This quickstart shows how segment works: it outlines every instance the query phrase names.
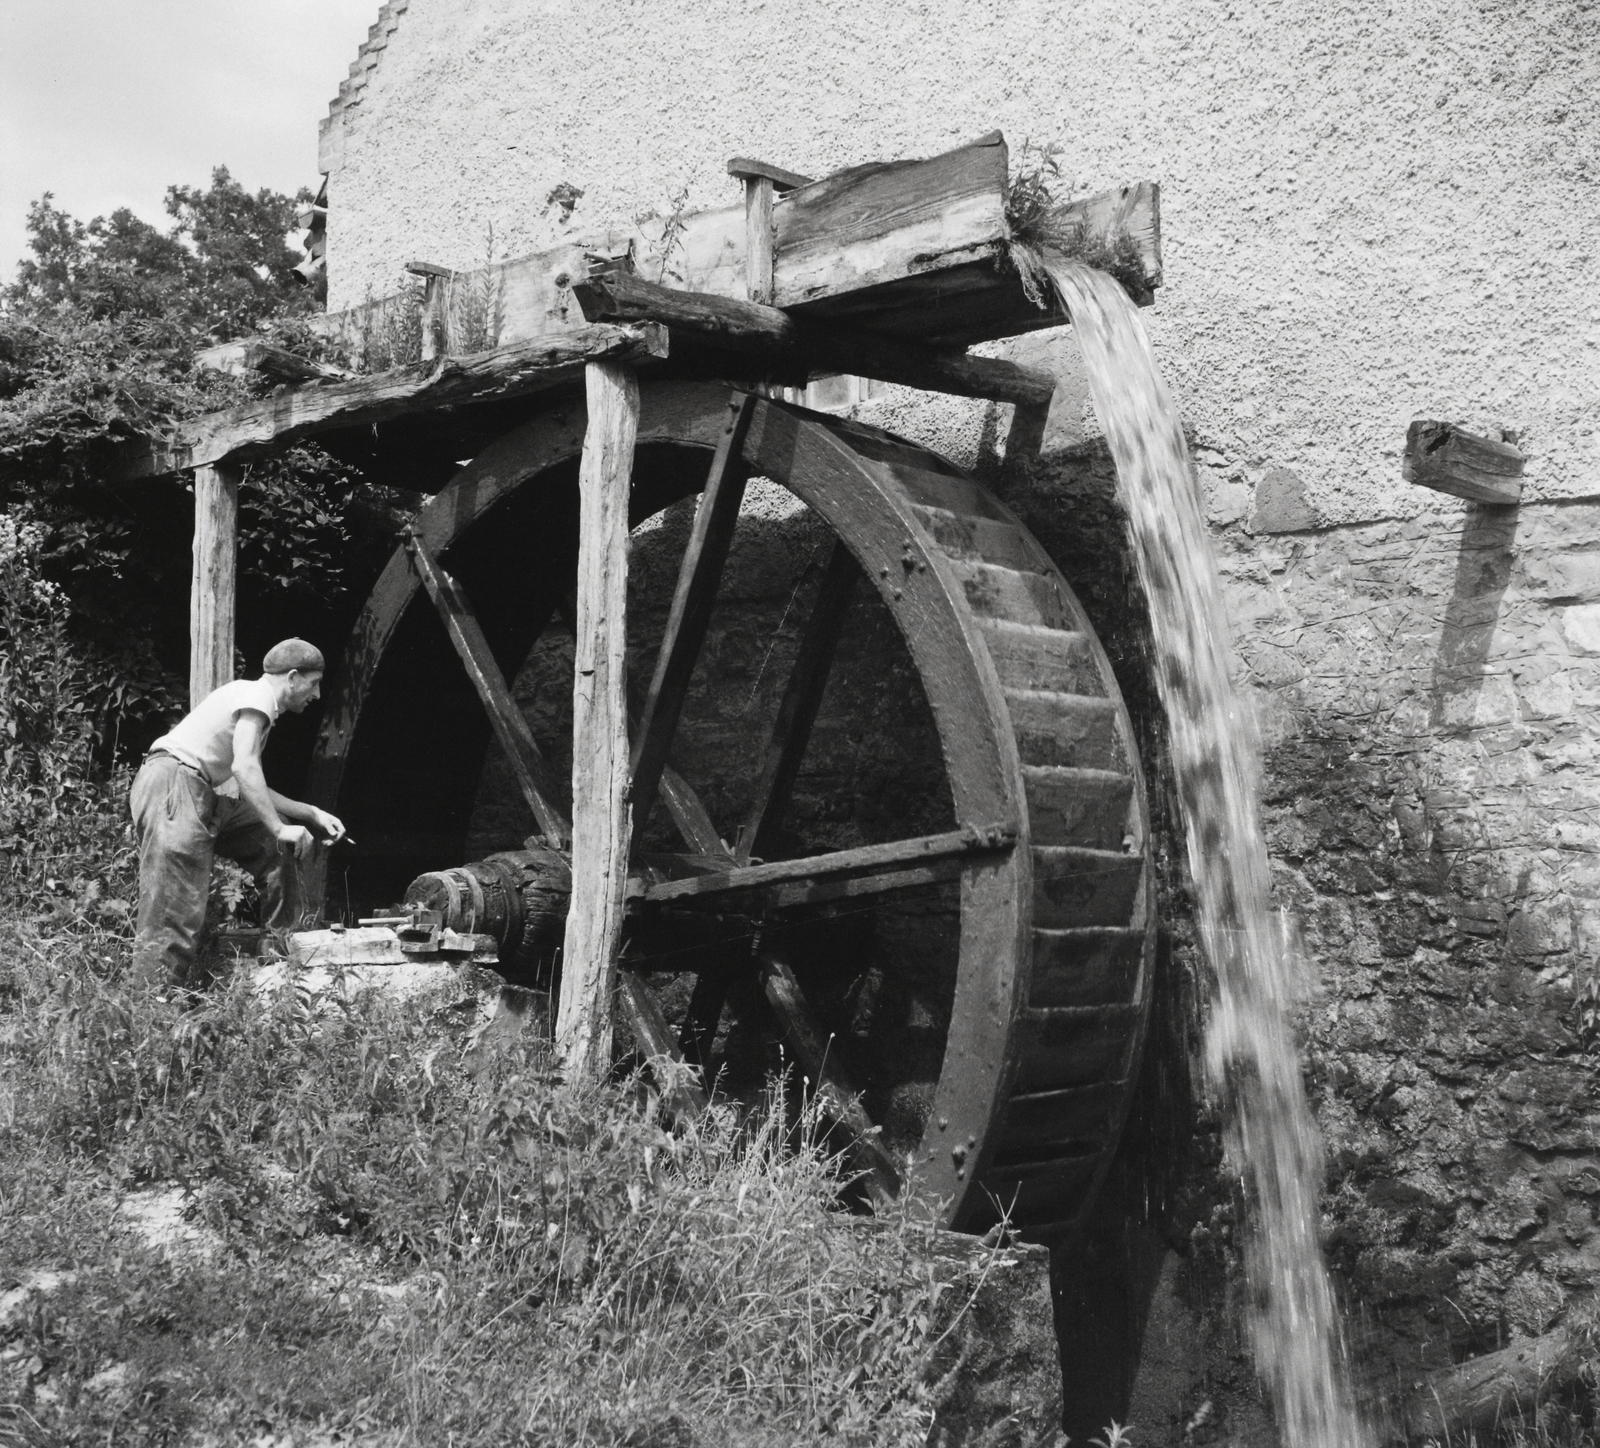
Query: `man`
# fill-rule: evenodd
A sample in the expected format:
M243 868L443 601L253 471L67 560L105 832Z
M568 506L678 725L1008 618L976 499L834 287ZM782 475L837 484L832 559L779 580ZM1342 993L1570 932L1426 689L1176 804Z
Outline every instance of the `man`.
M140 886L134 958L135 974L155 984L188 985L194 970L196 944L204 924L213 857L217 852L238 862L252 874L260 890L263 923L274 930L292 929L299 913L298 865L313 849L312 826L333 843L346 834L342 822L327 812L277 794L266 786L260 755L272 726L284 711L299 713L318 697L325 663L319 649L298 638L276 644L266 655L261 679L233 681L213 691L167 734L154 743L135 780L130 801L138 835Z

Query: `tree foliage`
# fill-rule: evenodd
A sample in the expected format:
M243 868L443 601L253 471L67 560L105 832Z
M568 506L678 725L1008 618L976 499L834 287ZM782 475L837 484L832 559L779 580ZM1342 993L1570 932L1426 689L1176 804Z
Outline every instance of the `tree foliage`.
M291 272L298 255L287 237L305 193L293 198L265 189L250 194L220 166L206 188L173 185L166 195L171 227L156 227L125 209L84 223L58 207L49 193L29 206L28 253L11 285L0 287L0 503L6 515L38 531L40 567L66 599L77 646L131 685L129 709L112 724L125 743L138 748L165 725L155 701L180 699L186 663L192 505L187 478L111 486L105 478L118 443L248 399L259 386L194 365L199 348L243 335L303 330L318 300ZM392 497L316 448L302 447L248 468L241 488L239 640L249 660L284 634L303 633L335 652L357 602L389 551L401 516Z

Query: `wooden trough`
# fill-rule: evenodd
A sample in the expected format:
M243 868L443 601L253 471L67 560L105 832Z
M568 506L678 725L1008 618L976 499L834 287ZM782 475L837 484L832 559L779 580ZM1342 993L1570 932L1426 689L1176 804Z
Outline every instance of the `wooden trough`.
M695 1110L756 1018L775 1028L854 1154L867 1198L881 1201L914 1182L952 1226L981 1230L1004 1217L1042 1239L1080 1223L1114 1151L1136 1075L1149 1000L1154 934L1146 802L1132 729L1103 650L1053 561L995 494L946 459L884 431L785 403L774 389L837 372L1011 404L1010 463L1037 446L1054 379L966 347L1066 320L1030 302L1010 258L1005 141L996 134L940 158L855 168L817 181L740 159L743 205L683 219L676 248L652 254L650 237L599 237L472 276L427 266L415 362L367 377L320 377L124 450L122 479L196 469L194 694L223 683L231 654L236 472L246 460L310 438L379 479L433 494L377 583L330 686L308 793L381 845L368 861L372 889L405 890L455 931L493 933L503 961L561 956L558 1040L568 1071L590 1075L611 1068L613 999L638 1050L698 1068L677 1108ZM784 486L833 536L775 715L751 728L747 796L714 819L675 745L751 477ZM938 736L948 828L896 832L851 849L808 848L789 806L851 609L876 609L893 624ZM831 948L840 918L888 919L911 899L949 922L950 990L912 1052L886 1045L855 955ZM647 686L626 680L629 529L680 500L699 495ZM1156 188L1143 183L1080 203L1059 225L1146 303L1160 278ZM540 640L563 628L573 641L573 768L567 778L513 701L508 683ZM468 862L463 841L489 736L497 739L537 830L522 850ZM497 286L496 327L461 355L459 296ZM638 848L657 806L681 843L676 853ZM355 336L375 312L333 319L329 330Z

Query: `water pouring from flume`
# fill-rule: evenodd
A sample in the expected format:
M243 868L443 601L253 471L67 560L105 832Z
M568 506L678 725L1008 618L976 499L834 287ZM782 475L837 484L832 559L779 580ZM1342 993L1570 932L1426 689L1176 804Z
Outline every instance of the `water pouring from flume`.
M1200 938L1214 975L1205 1042L1208 1085L1223 1108L1229 1166L1242 1180L1247 1210L1244 1245L1253 1351L1287 1448L1367 1448L1371 1441L1350 1400L1338 1315L1317 1236L1323 1166L1320 1140L1303 1088L1290 1011L1303 992L1304 961L1271 904L1268 856L1259 821L1259 751L1252 714L1232 684L1227 626L1218 574L1175 404L1157 369L1141 319L1121 287L1108 275L1046 251L1042 263L1069 314L1085 360L1093 402L1114 459L1136 565L1150 611L1156 680L1168 721L1173 771L1184 825Z

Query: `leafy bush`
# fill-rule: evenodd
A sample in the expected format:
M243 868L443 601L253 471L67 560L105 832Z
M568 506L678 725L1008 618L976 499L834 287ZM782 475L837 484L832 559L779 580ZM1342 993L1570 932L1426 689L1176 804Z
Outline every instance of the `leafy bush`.
M127 697L97 759L104 766L117 743L139 750L165 728L180 699L187 654L190 500L179 480L112 488L103 481L118 446L134 436L168 430L183 419L246 401L265 385L194 367L197 347L262 329L288 342L305 341L315 301L289 274L295 255L285 239L296 201L269 191L248 194L220 167L209 188L171 187L167 207L176 224L165 233L124 211L83 224L55 207L47 194L29 210L30 255L12 286L0 289L0 505L19 510L38 528L37 565L65 596L71 642L109 667ZM240 505L240 644L249 660L288 633L337 644L408 515L403 500L307 445L246 469Z

